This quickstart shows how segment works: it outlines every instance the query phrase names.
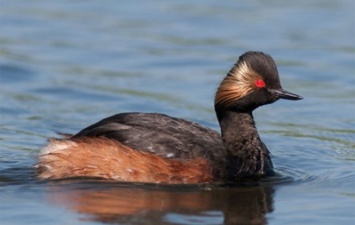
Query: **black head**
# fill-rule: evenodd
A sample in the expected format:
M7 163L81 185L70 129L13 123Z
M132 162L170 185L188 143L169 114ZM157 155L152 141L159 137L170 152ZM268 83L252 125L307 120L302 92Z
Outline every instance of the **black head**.
M215 99L215 108L218 109L246 112L250 112L260 106L263 105L272 103L281 98L291 100L300 100L302 97L287 91L282 88L280 82L277 68L275 63L271 56L260 52L249 51L240 56L239 59L221 83L217 91Z

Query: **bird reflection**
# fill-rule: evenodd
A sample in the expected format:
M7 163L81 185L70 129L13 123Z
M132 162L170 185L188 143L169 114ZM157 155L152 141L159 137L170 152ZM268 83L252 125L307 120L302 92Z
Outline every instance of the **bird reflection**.
M83 219L111 224L125 223L134 224L177 224L172 217L167 215L186 216L187 220L191 217L194 221L199 220L200 225L205 221L211 221L211 219L219 219L217 224L256 224L258 225L267 224L266 214L272 211L274 189L270 186L236 187L214 187L178 186L156 186L134 185L111 183L99 183L95 182L91 183L86 182L84 183L56 184L50 187L50 199L57 204L64 206L80 214L85 215Z

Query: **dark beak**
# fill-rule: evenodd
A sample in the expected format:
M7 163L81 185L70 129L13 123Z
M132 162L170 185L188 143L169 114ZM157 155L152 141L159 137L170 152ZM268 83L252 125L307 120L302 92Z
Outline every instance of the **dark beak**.
M283 99L294 100L299 100L303 99L303 97L299 95L292 93L282 89L278 89L274 90L269 90L278 97Z

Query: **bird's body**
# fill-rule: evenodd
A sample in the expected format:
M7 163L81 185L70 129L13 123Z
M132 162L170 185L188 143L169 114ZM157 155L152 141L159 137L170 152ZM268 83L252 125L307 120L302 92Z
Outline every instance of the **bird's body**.
M53 179L79 177L94 177L129 182L168 183L199 183L221 181L235 181L243 178L260 177L273 174L273 166L267 148L260 139L252 115L252 111L259 106L271 103L280 98L297 100L301 97L283 90L279 82L276 66L271 57L259 52L247 52L240 57L238 62L230 71L222 82L217 91L215 99L215 108L218 120L221 127L221 134L215 131L192 122L158 113L121 113L102 120L65 139L53 139L43 150L37 165L38 177L42 179Z

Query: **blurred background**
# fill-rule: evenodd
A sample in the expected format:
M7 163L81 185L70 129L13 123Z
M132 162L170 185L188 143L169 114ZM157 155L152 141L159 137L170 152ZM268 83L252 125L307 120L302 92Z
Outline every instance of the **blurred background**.
M325 0L287 2L279 0L267 1L165 1L82 1L78 0L46 1L0 0L0 224L252 224L354 224L355 181L355 0ZM277 63L282 84L285 89L303 96L304 100L297 102L281 101L255 110L255 118L262 138L272 153L275 167L280 176L260 183L255 187L163 187L90 181L72 181L40 182L33 178L33 167L40 149L49 137L58 137L57 132L73 133L107 116L126 111L159 112L194 121L219 131L213 108L213 99L216 87L241 54L249 50L263 51L271 55Z

